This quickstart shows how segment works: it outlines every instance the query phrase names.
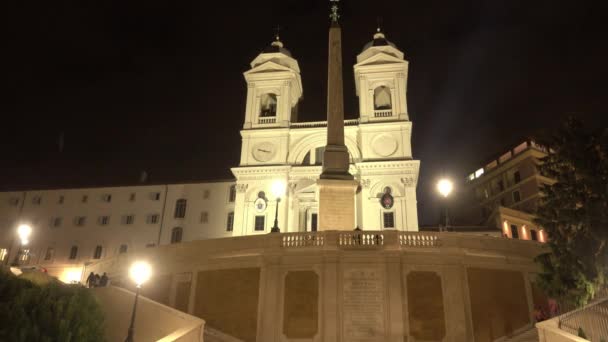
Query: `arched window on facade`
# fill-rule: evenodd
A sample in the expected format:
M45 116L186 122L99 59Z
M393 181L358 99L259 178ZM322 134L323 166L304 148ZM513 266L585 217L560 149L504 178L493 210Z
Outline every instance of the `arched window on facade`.
M187 200L185 199L180 199L176 201L176 203L174 217L177 218L185 218L186 211L187 205Z
M229 202L231 203L235 202L236 198L237 191L236 190L236 185L232 185L229 190Z
M276 94L268 93L261 96L261 102L260 117L275 117L276 115L277 103L277 98Z
M392 103L391 92L389 88L385 86L379 86L374 91L374 110L378 111L379 110L388 110L392 109Z
M171 236L171 244L181 243L183 234L183 229L180 227L176 227L172 229Z

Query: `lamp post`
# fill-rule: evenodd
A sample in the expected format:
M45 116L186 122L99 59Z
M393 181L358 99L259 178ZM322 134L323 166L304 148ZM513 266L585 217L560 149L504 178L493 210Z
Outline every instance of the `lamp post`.
M279 206L281 199L281 197L285 194L286 186L285 182L281 180L276 180L272 185L272 192L276 199L277 203L276 202L275 216L274 225L272 229L271 230L272 233L279 233L280 231L278 224L278 212Z
M449 222L448 215L448 211L447 198L451 193L453 190L453 183L451 180L447 179L441 179L437 184L437 189L440 194L445 198L445 229L447 232Z
M26 224L22 224L18 227L17 232L19 236L19 242L20 244L14 259L12 266L18 266L19 264L19 259L21 255L21 251L23 247L29 243L29 238L32 232L32 227Z
M125 342L134 342L134 326L136 314L137 305L139 294L140 289L143 283L149 280L151 273L151 267L148 263L144 262L136 262L131 266L130 271L130 275L136 285L136 293L134 302L132 315L130 325L128 331L128 335Z

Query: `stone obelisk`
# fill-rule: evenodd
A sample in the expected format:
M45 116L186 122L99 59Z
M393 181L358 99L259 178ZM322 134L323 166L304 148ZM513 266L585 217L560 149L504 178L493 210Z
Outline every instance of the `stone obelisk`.
M342 67L342 52L341 29L338 21L339 17L337 4L339 0L331 0L331 24L329 32L328 75L327 124L327 144L324 152L322 173L318 182L319 196L319 215L318 230L322 231L333 230L353 230L355 226L355 194L358 184L349 172L349 153L344 141L344 113Z

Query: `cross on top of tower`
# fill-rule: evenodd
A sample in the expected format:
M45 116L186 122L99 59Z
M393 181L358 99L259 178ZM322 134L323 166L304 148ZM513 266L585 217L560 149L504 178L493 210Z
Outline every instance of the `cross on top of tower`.
M332 22L337 23L340 16L338 12L339 8L337 3L341 0L330 0L331 7L330 20L331 18Z
M281 48L283 47L283 44L280 39L280 32L281 28L278 24L275 31L275 40L270 44L273 46Z

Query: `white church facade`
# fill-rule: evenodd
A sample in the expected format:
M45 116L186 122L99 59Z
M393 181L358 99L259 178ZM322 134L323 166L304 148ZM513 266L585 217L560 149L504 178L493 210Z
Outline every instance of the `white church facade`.
M0 259L10 263L18 252L16 228L19 223L30 223L34 232L21 262L62 269L72 264L76 273L79 265L128 251L185 241L271 233L276 212L281 233L315 231L318 223L318 196L317 181L322 170L323 149L327 141L327 122L298 122L298 105L304 93L298 64L278 38L251 63L251 69L243 74L247 84L245 119L241 132L242 142L240 165L231 169L236 180L191 184L143 185L106 188L40 190L0 193ZM350 155L350 172L359 184L356 194L356 226L363 230L383 230L418 231L416 191L420 162L413 159L411 144L412 123L409 119L406 97L408 66L403 53L387 40L382 32L377 32L357 58L354 74L360 111L357 119L345 121L345 143ZM286 185L286 193L280 201L273 197L271 188L278 180Z
M236 235L247 235L267 232L271 225L277 202L268 195L273 182L280 180L288 184L288 193L285 201L279 202L279 227L285 227L287 232L316 230L318 203L317 181L321 172L323 149L327 143L326 122L297 122L298 104L303 94L299 65L278 39L251 63L251 69L245 73L248 88L245 121L241 134L242 145L240 166L232 169L236 178L237 194L235 212ZM379 32L358 57L354 70L360 110L359 118L345 121L345 142L350 154L350 172L360 184L356 197L356 223L359 228L367 230L396 229L407 231L418 231L416 196L419 162L413 160L411 145L412 124L409 120L406 97L408 65L403 54ZM384 193L391 199L381 203Z

